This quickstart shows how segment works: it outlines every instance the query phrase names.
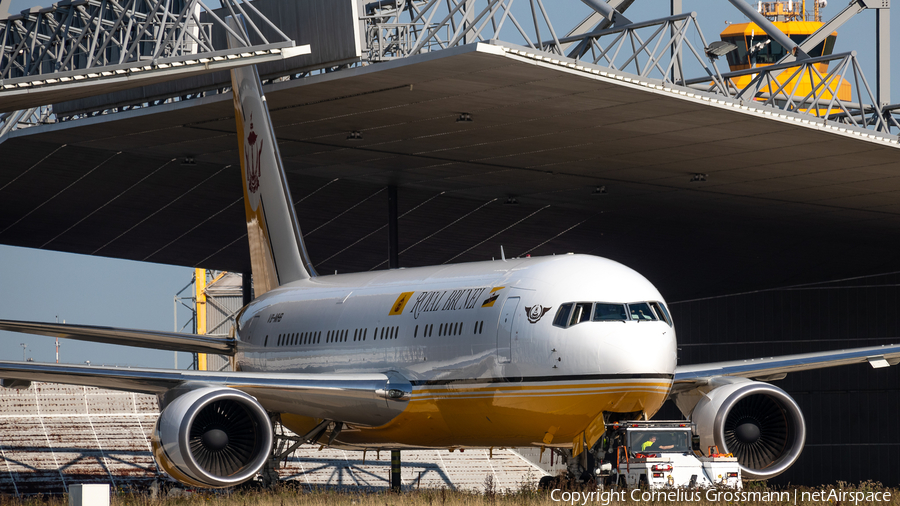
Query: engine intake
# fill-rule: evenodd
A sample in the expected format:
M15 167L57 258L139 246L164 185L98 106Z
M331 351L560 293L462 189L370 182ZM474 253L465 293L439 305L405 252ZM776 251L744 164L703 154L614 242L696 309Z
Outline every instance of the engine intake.
M179 481L202 487L217 488L233 486L253 478L268 458L273 442L273 430L267 413L254 397L237 390L223 387L203 387L186 393L178 397L165 408L158 419L152 441L154 456L162 468Z
M761 481L781 474L795 462L802 451L805 441L805 425L802 413L794 400L782 390L770 384L753 381L744 381L715 388L699 401L690 417L696 425L703 449L716 445L722 453L732 453L741 465L743 478Z

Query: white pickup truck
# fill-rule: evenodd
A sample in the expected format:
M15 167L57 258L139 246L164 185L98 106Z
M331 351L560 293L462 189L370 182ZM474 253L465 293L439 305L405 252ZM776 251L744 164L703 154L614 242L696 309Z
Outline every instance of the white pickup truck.
M725 487L738 490L742 489L741 470L736 458L730 455L721 455L712 447L705 456L699 449L695 449L692 423L685 421L629 421L609 424L599 447L600 461L595 472L606 485L625 487L647 487L652 490L667 488L690 488Z

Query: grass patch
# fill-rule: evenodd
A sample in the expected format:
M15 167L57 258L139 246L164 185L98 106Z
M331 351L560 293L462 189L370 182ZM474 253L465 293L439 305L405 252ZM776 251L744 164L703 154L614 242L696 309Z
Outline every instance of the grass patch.
M414 490L398 494L385 490L366 490L347 488L306 488L289 484L272 490L250 489L219 491L197 491L177 496L181 492L173 492L155 499L145 492L119 492L111 498L111 506L367 506L505 506L572 505L560 501L562 493L525 486L518 490L496 490L490 480L486 480L483 492L467 492L444 489ZM676 500L660 497L640 499L642 491L625 491L622 495L604 497L597 490L563 484L561 491L584 493L597 492L592 496L577 496L578 506L623 506L627 505L668 506L730 506L737 504L760 506L786 506L795 504L799 506L857 506L861 505L900 506L900 488L884 486L873 481L856 485L843 483L819 487L771 487L758 483L748 483L744 491L748 494L771 492L787 492L791 500L724 500L708 500L704 490L700 490L699 500ZM0 504L7 506L68 506L67 496L35 496L24 498L0 496ZM881 497L878 501L864 499L867 497ZM682 496L693 492L682 490ZM848 496L849 492L862 495Z

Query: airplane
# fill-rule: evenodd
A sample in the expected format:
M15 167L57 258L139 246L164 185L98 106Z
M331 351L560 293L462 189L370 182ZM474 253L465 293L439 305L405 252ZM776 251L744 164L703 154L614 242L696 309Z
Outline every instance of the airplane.
M0 329L103 343L232 356L235 370L225 372L89 367L76 365L0 362L0 385L25 389L34 381L84 385L158 395L161 411L152 435L152 452L161 469L183 484L209 488L231 487L255 478L273 453L274 417L305 441L354 450L513 447L531 446L564 450L571 472L585 472L587 457L612 421L650 419L669 398L698 429L701 448L716 445L722 453L735 453L746 480L776 477L798 460L805 441L805 420L796 402L783 390L769 383L791 372L858 363L882 367L900 363L900 345L895 345L686 366L677 366L675 326L663 297L647 278L618 262L594 256L569 254L322 276L315 272L298 223L258 73L253 66L231 70L255 299L239 311L231 338L81 325L0 320Z

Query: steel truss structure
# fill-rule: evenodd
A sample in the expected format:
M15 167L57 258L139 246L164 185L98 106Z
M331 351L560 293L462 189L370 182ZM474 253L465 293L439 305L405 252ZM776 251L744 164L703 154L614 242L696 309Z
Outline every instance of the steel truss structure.
M110 88L123 89L236 66L286 58L307 52L309 47L297 48L294 42L246 0L221 0L221 12L244 17L244 29L233 29L202 0L65 0L49 8L36 8L0 20L0 111L6 111L0 131L30 124L20 120L31 116L28 110L45 104L106 93ZM229 49L224 37L213 38L213 27L235 40L235 48ZM264 35L257 23L264 25L269 36ZM51 114L43 121L54 121ZM18 108L19 112L7 113Z
M211 9L201 0L65 0L49 8L29 11L0 21L0 41L2 45L0 56L0 79L7 80L24 77L31 78L75 70L98 69L112 65L142 63L157 64L160 60L180 57L185 60L228 48L214 46L212 35L213 24L218 25L248 49L254 49L247 34L234 31ZM290 42L289 38L250 3L242 0L220 0L232 15L243 14L250 31L266 45L270 43L249 16L249 11L262 19L282 37L277 42Z
M835 121L861 128L871 128L886 133L893 127L900 129L900 124L890 111L878 106L878 101L861 70L855 51L812 58L725 74L727 88L723 90L719 83L699 88L714 92L720 92L735 99L744 101L753 100L764 105L829 121ZM732 78L748 75L754 76L744 88L736 87ZM812 83L811 90L803 96L797 93L802 78L806 78L808 83ZM838 99L842 91L850 94L851 90L857 101ZM829 70L823 74L818 67L825 63ZM686 83L696 85L703 80L695 79Z
M870 8L877 9L879 49L888 37L886 4L862 0L853 0L850 5L805 41L797 44L779 32L772 37L792 45L789 56L776 65L723 74L716 66L717 54L700 29L696 13L680 13L681 0L670 0L672 15L649 21L633 22L622 14L635 0L582 0L593 12L574 26L559 26L553 22L543 0L380 0L366 4L359 16L365 27L364 56L356 65L369 65L476 42L510 43L562 61L628 73L664 85L773 108L888 134L900 124L893 114L900 106L888 105L888 59L879 51L877 89L871 90L853 52L811 59L805 54L817 41L858 13ZM13 72L40 76L42 72L58 72L78 64L108 66L131 59L135 62L156 61L169 54L194 62L201 53L216 50L208 34L210 24L225 25L201 0L77 0L0 22L0 36L4 42L0 79ZM20 111L0 118L0 133L35 123L35 112ZM233 14L253 13L278 30L246 0L223 0L222 4ZM810 76L814 89L803 97L795 95L796 88L786 76ZM841 99L835 88L851 82L855 100ZM778 29L753 11L750 18L770 30ZM735 77L754 75L747 86L737 88ZM263 35L251 21L249 28L256 39ZM118 108L96 112L106 114L124 110ZM39 121L55 121L51 113ZM329 67L320 72L340 71ZM306 73L283 78L303 77Z
M880 102L864 77L854 52L816 58L807 57L804 48L815 46L822 34L814 33L808 42L798 45L785 36L775 37L800 49L777 65L724 74L716 66L716 57L697 23L697 13L676 14L651 21L632 22L621 13L632 2L584 0L595 12L579 24L563 32L553 25L543 0L500 0L392 0L370 3L365 14L369 62L386 61L472 42L497 40L514 41L532 50L558 56L563 62L567 58L577 65L587 63L653 80L664 86L686 86L715 95L808 115L821 119L889 133L891 126L900 129L900 124L891 111L899 108ZM855 0L825 26L828 34L853 16L869 7L862 0ZM805 96L796 96L797 76L810 76L814 89ZM852 82L855 101L840 100L838 88L848 91L848 80ZM738 88L732 78L745 75L755 76L744 88ZM702 71L703 77L685 78L686 68ZM753 18L756 22L767 25L769 30L778 30L765 20ZM824 75L815 65L831 65ZM690 41L699 38L703 48L695 47Z
M15 128L24 128L48 123L52 121L53 112L52 106L46 105L13 112L0 114L0 138Z

